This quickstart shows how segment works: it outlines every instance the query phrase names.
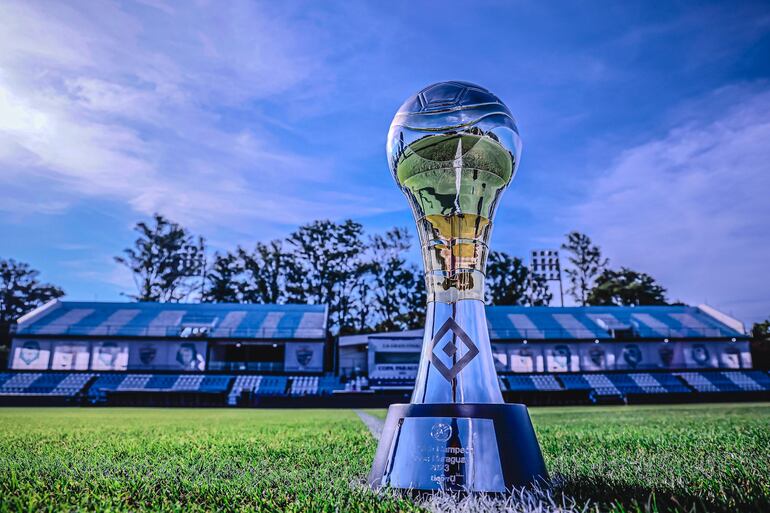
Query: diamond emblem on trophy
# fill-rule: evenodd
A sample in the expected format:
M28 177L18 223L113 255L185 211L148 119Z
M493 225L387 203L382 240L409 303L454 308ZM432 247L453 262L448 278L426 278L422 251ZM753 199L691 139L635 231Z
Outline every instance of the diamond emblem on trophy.
M369 479L371 486L425 491L502 492L547 478L544 461L525 405L504 404L493 360L484 307L484 278L493 218L502 195L515 174L521 152L520 134L510 111L499 98L482 87L464 82L452 81L432 84L407 100L396 113L388 134L387 153L391 173L411 206L419 233L428 298L425 333L416 383L410 403L391 405Z
M433 352L431 358L432 363L447 381L451 382L464 367L466 366L478 355L479 351L477 347L466 333L459 326L452 318L449 318L435 335L432 341ZM441 350L448 358L452 360L451 367L447 367L436 351L447 333L452 333L452 337ZM455 358L459 349L454 339L461 341L468 350L460 359Z

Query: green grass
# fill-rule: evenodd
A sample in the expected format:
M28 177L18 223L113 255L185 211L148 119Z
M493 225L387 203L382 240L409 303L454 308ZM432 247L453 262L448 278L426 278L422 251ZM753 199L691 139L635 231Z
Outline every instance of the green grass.
M534 409L532 416L550 472L562 476L564 493L577 499L625 506L643 506L652 500L660 510L731 511L770 511L770 404L739 404L735 405L707 405Z
M322 410L270 410L90 409L0 409L0 511L75 510L207 510L322 511L347 510L394 511L414 509L410 502L382 499L355 485L368 470L376 446L354 412Z
M417 509L409 500L374 495L361 486L377 445L352 411L339 410L35 409L0 409L0 511L49 510L136 510L393 511ZM559 479L555 491L575 498L580 505L588 501L604 510L627 510L770 511L770 404L764 404L532 409L532 417L551 473Z

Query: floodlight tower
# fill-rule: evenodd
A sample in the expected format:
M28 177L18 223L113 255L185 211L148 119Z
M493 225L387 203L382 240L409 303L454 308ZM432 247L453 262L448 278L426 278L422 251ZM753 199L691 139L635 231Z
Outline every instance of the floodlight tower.
M531 253L530 269L533 275L540 276L544 278L547 282L558 281L560 294L560 305L564 307L564 302L562 278L559 254L558 250L533 250Z

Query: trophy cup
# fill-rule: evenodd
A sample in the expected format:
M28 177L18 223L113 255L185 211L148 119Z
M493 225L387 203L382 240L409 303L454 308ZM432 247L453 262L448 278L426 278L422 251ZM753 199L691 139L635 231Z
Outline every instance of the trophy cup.
M521 147L518 131L509 109L492 92L470 83L452 81L430 85L406 101L395 115L388 134L387 149L391 174L408 199L416 220L424 262L428 304L424 339L416 383L410 403L390 406L369 480L369 486L428 491L473 492L503 492L547 478L548 473L525 405L504 403L493 360L484 307L484 275L493 216L504 189L508 186L518 165Z

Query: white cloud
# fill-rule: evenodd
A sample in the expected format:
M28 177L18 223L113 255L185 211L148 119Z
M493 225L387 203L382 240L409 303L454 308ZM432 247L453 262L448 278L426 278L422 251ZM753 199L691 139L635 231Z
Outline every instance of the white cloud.
M271 132L275 120L262 116L254 102L273 101L296 90L305 101L335 78L323 71L329 48L323 43L334 35L312 20L275 15L270 5L239 2L204 4L195 9L179 9L163 2L128 5L109 2L77 5L5 2L0 9L0 184L14 184L12 198L9 187L0 187L0 203L27 205L25 212L51 213L89 196L118 201L144 215L158 211L199 229L225 225L250 227L258 221L300 223L314 218L383 212L367 198L352 194L342 204L337 196L332 159L299 153ZM236 109L238 120L232 123L221 109ZM56 196L56 204L41 201L36 209L35 197Z
M604 247L615 266L626 265L650 273L668 287L671 297L694 303L706 301L749 320L756 320L770 315L770 245L768 239L770 226L770 89L744 86L721 90L706 99L690 104L688 120L670 130L665 136L623 151L608 170L600 175L588 200L576 209L580 227L590 233ZM704 119L702 112L711 113L711 119ZM712 108L701 110L705 104Z

